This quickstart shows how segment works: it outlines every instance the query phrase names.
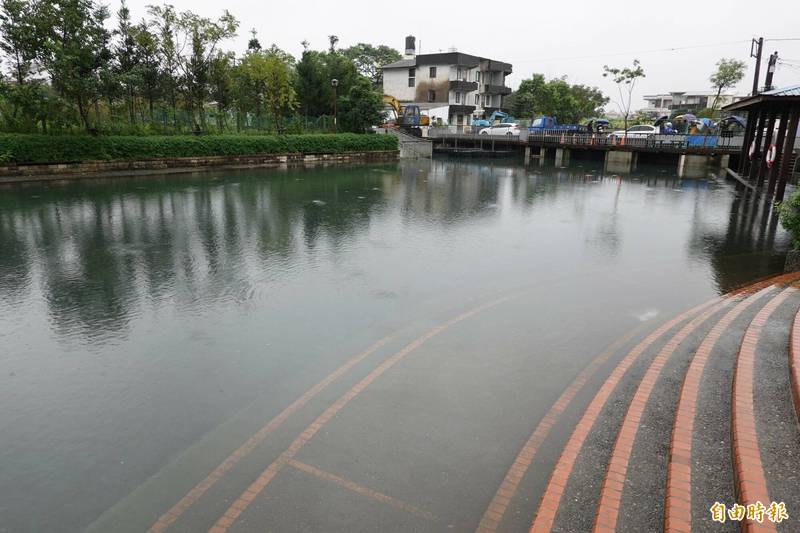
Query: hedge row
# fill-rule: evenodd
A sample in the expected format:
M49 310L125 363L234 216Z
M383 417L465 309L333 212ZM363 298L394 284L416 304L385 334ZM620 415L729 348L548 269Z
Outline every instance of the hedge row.
M155 158L236 155L250 155L270 153L300 153L313 154L364 151L397 150L397 138L390 135L360 134L321 134L266 136L244 135L166 136L106 136L70 135L56 136L15 134L0 134L0 163L58 163L97 160L135 160Z

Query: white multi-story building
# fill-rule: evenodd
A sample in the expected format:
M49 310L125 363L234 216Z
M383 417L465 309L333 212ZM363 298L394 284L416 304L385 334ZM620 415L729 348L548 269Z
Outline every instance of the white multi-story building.
M418 105L437 123L459 125L470 124L473 118L481 118L503 108L504 99L512 90L505 85L506 77L513 71L510 64L454 51L415 55L415 37L409 35L406 39L406 54L405 59L383 66L383 93L392 96L404 104L412 103Z
M716 95L716 91L676 91L662 94L648 95L643 96L648 105L641 111L663 114L668 114L675 110L692 111L697 111L713 106ZM719 97L716 107L717 109L740 100L747 97L728 93L722 93Z

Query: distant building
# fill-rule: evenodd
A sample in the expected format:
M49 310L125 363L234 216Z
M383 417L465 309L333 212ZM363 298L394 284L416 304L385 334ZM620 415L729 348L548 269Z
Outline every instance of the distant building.
M648 105L640 111L662 114L668 114L675 110L694 111L698 111L710 107L714 102L716 91L689 91L681 92L677 91L663 94L649 95L645 95L644 98ZM741 100L747 97L728 93L721 94L715 108L719 109L724 106Z
M513 71L510 64L452 50L448 52L416 55L415 38L409 35L406 39L405 59L383 66L383 93L394 97L402 103L416 103L435 121L445 124L460 125L470 124L472 119L487 116L497 110L504 110L504 98L512 92L506 85L506 77Z

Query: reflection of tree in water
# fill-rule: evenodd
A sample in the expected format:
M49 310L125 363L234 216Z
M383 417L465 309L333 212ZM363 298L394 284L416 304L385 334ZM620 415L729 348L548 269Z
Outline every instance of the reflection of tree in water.
M28 291L31 280L31 262L29 242L29 234L30 228L16 217L4 209L0 209L0 296L8 299L9 308L23 298Z
M703 196L696 196L692 220L692 231L689 246L690 257L703 262L708 261L713 269L716 283L721 292L727 292L752 280L755 272L767 273L782 271L788 241L785 235L778 232L779 220L770 203L760 196L750 193L739 192L730 202L730 210L727 219L718 223L704 220Z
M0 298L23 298L35 268L42 273L44 297L55 329L65 334L78 332L89 337L123 333L131 316L141 311L145 298L155 302L173 297L185 304L231 297L231 292L244 290L281 270L275 266L296 254L299 247L313 248L321 238L334 253L354 234L365 229L376 206L384 202L380 187L384 175L357 168L271 174L268 180L259 172L235 173L231 179L217 181L204 177L122 181L49 188L38 197L28 189L7 190L0 200Z

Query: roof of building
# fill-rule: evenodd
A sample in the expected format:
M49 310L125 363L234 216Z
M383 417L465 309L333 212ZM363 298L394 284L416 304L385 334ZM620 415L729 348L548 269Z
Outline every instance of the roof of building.
M383 66L382 69L403 68L407 68L426 65L440 65L444 64L462 66L470 68L477 67L486 61L488 70L496 71L501 70L506 74L511 74L512 70L512 65L508 63L498 61L459 52L447 52L445 53L421 54L409 59L403 59Z
M758 104L770 102L775 103L800 104L800 85L796 85L775 89L749 97L723 107L722 109L726 111L745 110L751 107L758 106Z
M707 91L672 91L668 93L662 93L651 95L646 95L642 97L646 99L653 98L659 98L672 97L675 95L707 96L715 96L717 91ZM723 92L720 96L740 96L735 94L731 93Z
M800 96L800 84L795 86L790 86L782 88L775 89L762 93L763 95L772 96Z
M415 57L410 59L402 59L382 66L383 69L392 68L405 68L412 67L416 66L416 61Z

